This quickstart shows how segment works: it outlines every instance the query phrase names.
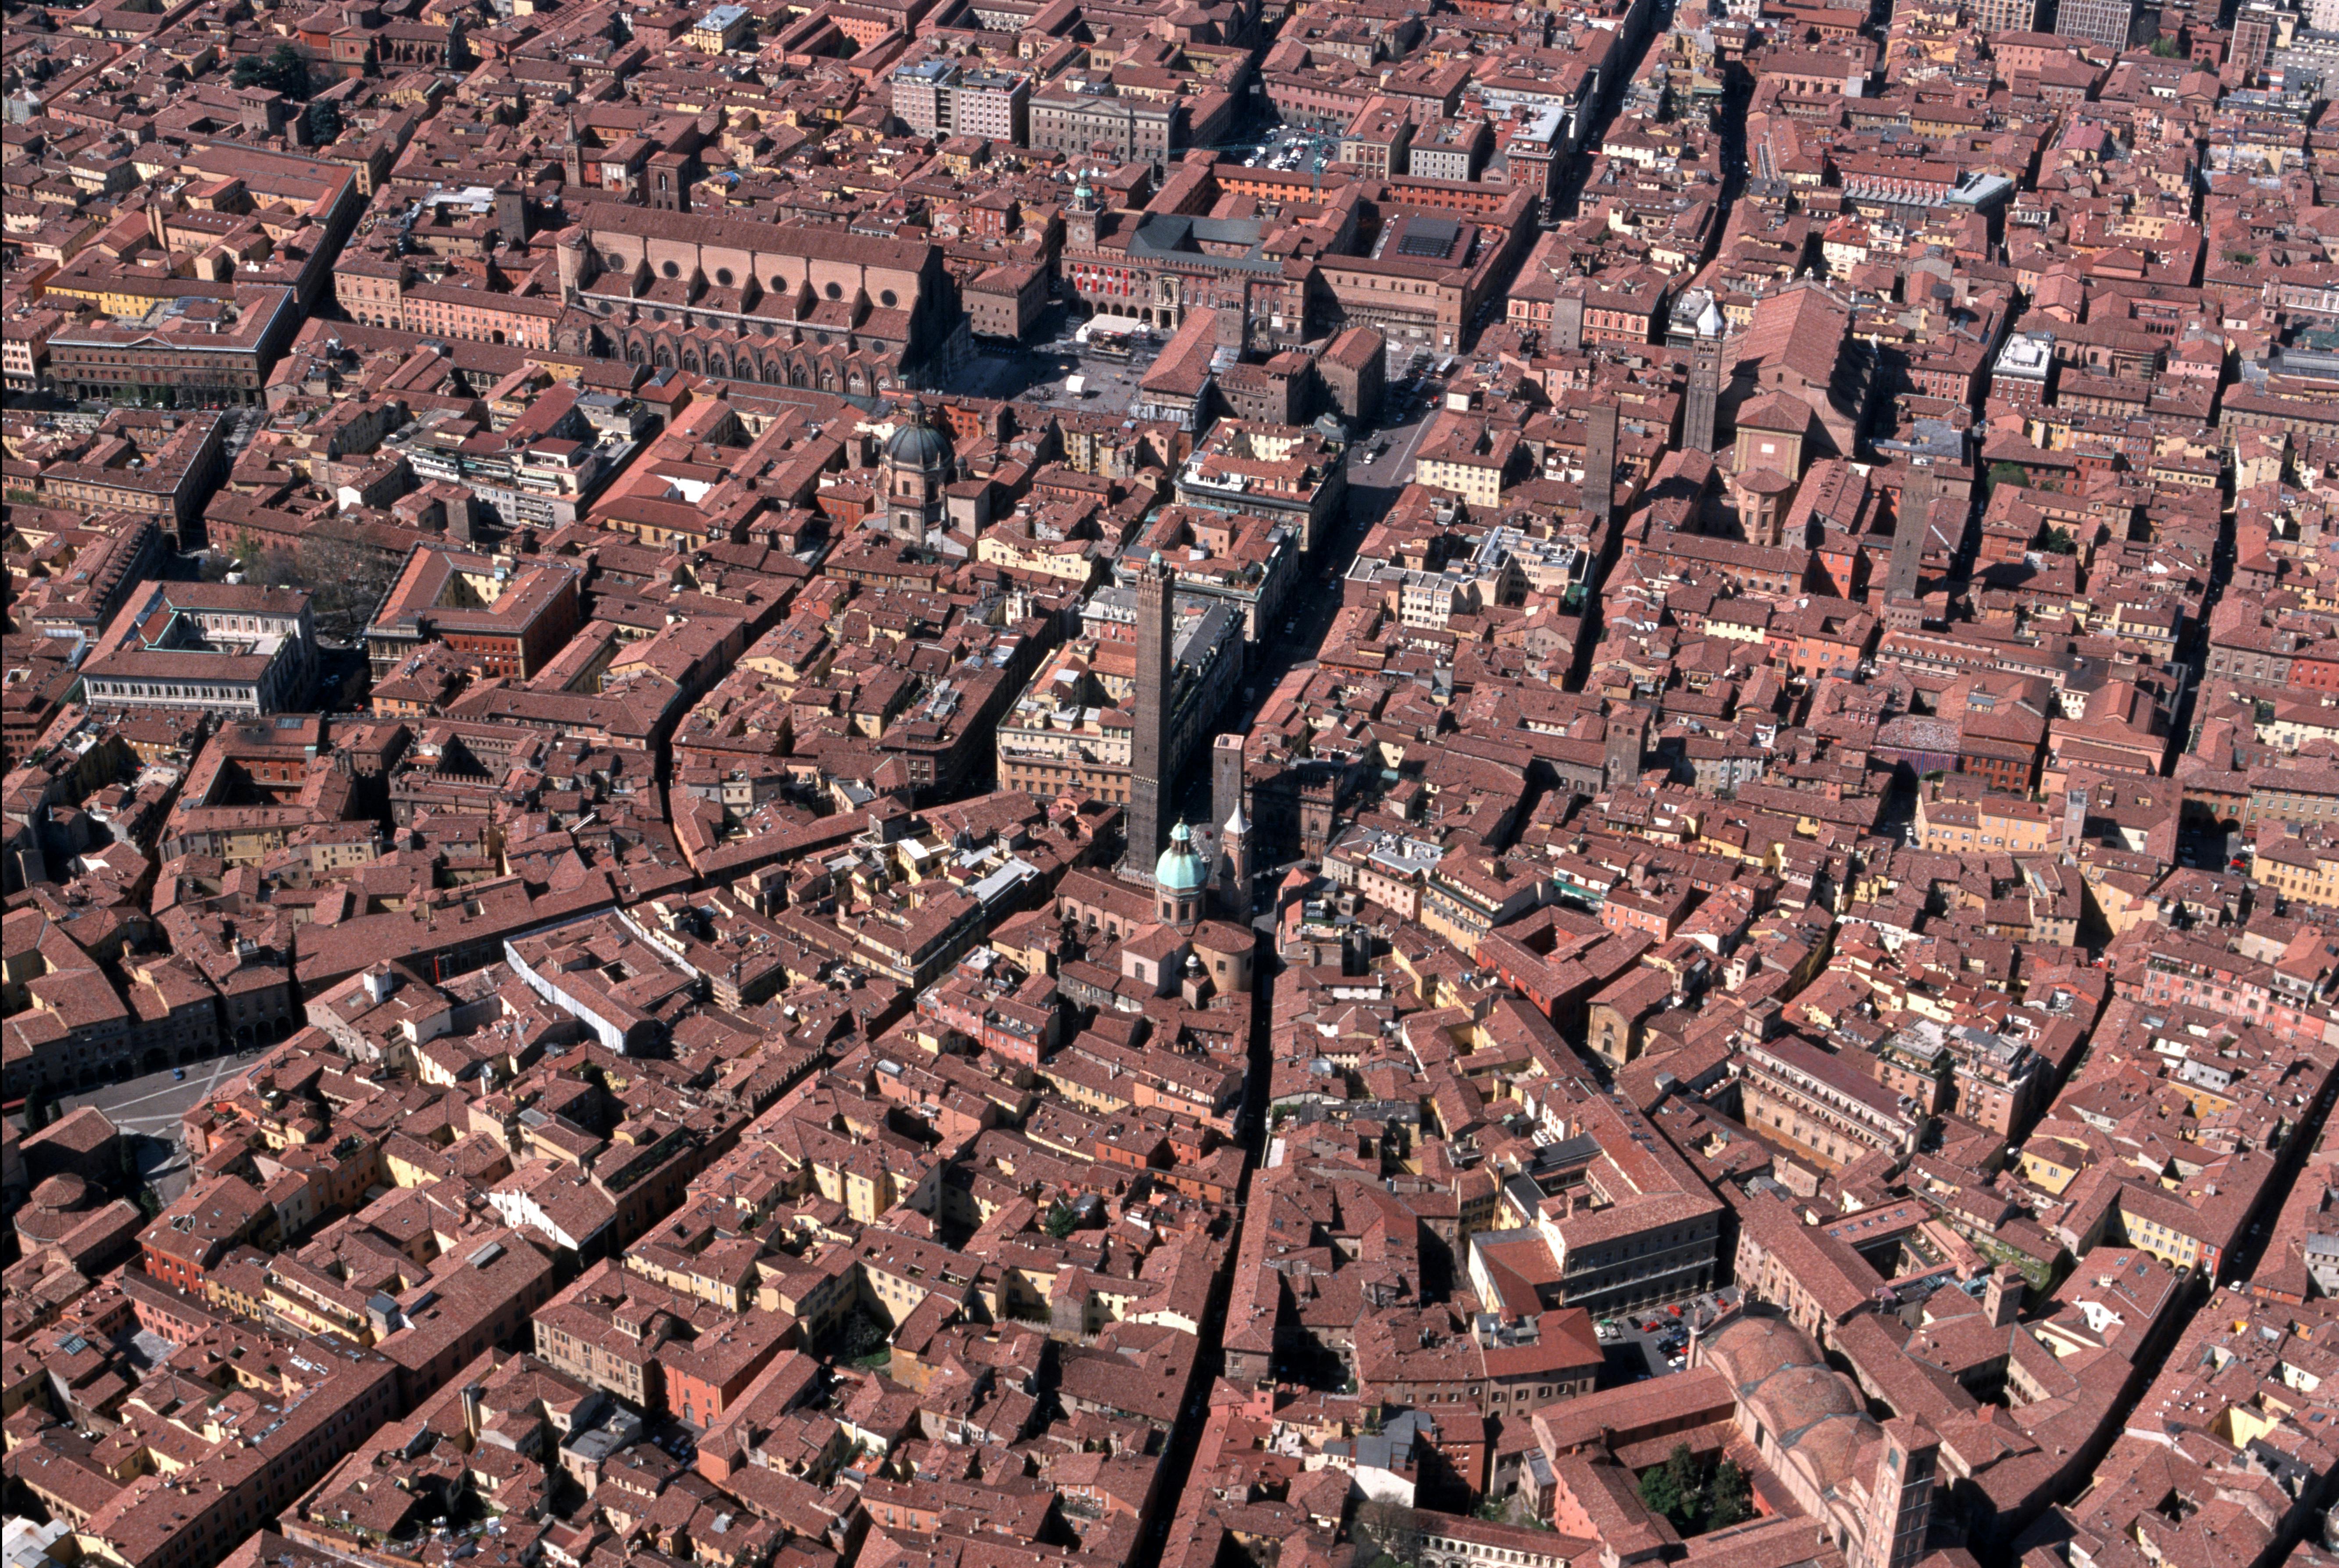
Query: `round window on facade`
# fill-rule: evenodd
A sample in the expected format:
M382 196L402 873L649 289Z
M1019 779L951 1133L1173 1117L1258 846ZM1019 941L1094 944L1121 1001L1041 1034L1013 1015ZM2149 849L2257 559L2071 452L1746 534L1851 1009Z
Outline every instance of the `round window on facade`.
M887 308L895 307L898 301L896 292L891 290L881 291L880 298L882 304Z
M734 283L734 275L730 269L718 267L716 277L718 286L728 288Z
M674 261L668 261L662 264L661 271L663 275L670 280L678 277L678 266Z
M839 283L832 281L825 286L825 295L831 300L837 300L842 298L842 289Z

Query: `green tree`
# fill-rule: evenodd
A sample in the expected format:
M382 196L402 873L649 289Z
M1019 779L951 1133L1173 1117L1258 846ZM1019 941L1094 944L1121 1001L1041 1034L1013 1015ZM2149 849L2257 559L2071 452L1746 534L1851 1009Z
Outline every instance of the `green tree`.
M2182 53L2181 44L2177 38L2171 35L2164 35L2154 38L2149 45L2149 53L2157 58L2177 58Z
M289 42L280 44L268 58L271 80L268 84L290 97L305 98L308 93L308 67L305 60L292 44Z
M2028 482L2028 471L2013 462L2000 461L1991 465L1986 477L1988 486L1993 489L2002 484L2010 484L2019 488L2027 486Z
M1750 1482L1744 1472L1732 1461L1725 1458L1716 1470L1706 1496L1704 1527L1708 1530L1719 1529L1752 1517L1752 1512Z
M1043 1222L1043 1227L1051 1237L1061 1240L1068 1237L1080 1226L1080 1214L1074 1209L1060 1203L1052 1208Z
M1643 1474L1639 1484L1640 1500L1653 1514L1670 1519L1681 1512L1682 1499L1669 1470L1663 1466L1657 1466Z
M2047 553L2062 556L2076 556L2077 549L2077 539L2066 529L2058 526L2049 528L2042 543L2042 548Z
M1703 1478L1702 1467L1695 1456L1686 1445L1677 1443L1668 1456L1664 1466L1685 1504L1690 1504L1702 1494Z
M280 43L266 59L257 55L240 56L232 66L232 83L239 89L253 87L269 88L293 98L306 98L308 87L308 69L305 60L290 42Z
M310 144L316 146L323 146L332 142L339 133L340 127L337 110L331 101L319 100L310 104L305 113L305 123Z
M1698 1463L1686 1444L1676 1444L1665 1463L1643 1474L1640 1484L1641 1501L1653 1513L1663 1516L1680 1531L1687 1533L1700 1512L1703 1490Z

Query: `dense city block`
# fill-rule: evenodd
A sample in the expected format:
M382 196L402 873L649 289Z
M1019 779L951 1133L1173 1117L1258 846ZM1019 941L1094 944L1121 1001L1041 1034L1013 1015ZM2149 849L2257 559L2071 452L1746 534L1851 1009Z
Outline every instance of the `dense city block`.
M0 0L0 1458L6 1568L2339 1568L2339 0Z

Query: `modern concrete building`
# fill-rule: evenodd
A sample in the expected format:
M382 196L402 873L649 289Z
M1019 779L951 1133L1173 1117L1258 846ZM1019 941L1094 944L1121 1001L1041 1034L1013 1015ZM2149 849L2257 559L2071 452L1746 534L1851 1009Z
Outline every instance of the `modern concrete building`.
M2135 0L2058 0L2053 31L2059 36L2082 40L2114 51L2124 50L2129 44L2137 12Z

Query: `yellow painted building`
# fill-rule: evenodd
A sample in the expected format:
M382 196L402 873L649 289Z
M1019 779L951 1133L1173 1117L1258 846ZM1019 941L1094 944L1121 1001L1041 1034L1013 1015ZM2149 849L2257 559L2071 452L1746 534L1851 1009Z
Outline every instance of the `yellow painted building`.
M2285 837L2260 844L2251 868L2254 878L2290 900L2320 907L2339 907L2339 848L2324 845L2303 837Z
M1986 795L1971 802L1920 797L1914 822L1919 845L1929 852L1959 854L1996 852L2018 854L2048 853L2060 845L2062 823L2040 805L2011 796Z

